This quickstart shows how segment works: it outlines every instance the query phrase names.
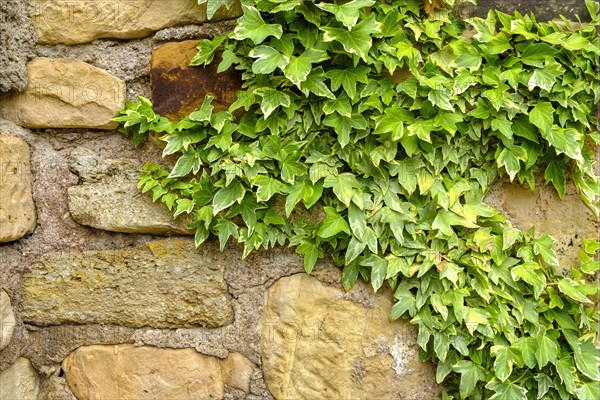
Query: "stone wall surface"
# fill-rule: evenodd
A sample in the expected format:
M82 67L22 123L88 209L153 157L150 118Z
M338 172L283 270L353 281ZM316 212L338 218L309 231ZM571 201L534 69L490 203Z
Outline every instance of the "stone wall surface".
M137 189L137 172L146 160L172 167L174 158L161 158L162 149L147 141L135 150L110 119L136 93L152 99L158 111L174 120L191 112L210 94L217 110L228 108L241 84L237 71L216 75L216 64L203 68L188 66L199 39L226 33L240 13L239 1L229 10L220 10L214 21L207 22L206 9L195 0L0 0L0 91L0 131L0 400L164 399L383 399L438 399L441 388L435 383L434 365L419 361L415 327L404 321L388 322L391 294L382 288L376 295L368 285L359 282L348 294L341 291L341 274L328 258L319 262L310 277L303 273L302 259L285 247L256 252L242 260L242 245L229 243L222 253L213 237L196 250L188 228L189 216L173 219L170 212ZM557 239L556 249L563 267L574 261L583 238L597 235L597 221L570 186L563 201L539 180L535 192L515 183L498 181L486 199L521 229L536 225L538 232L547 231ZM459 5L461 17L485 16L490 8L534 13L542 20L579 14L586 20L584 1L479 0L479 6Z

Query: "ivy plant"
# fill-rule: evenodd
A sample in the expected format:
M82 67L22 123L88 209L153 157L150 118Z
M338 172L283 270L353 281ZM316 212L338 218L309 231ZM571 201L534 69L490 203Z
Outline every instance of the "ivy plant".
M139 187L178 215L192 213L197 247L214 233L223 248L230 239L244 244L244 258L253 250L286 244L303 256L307 274L326 253L343 270L342 283L346 291L361 277L377 290L386 285L392 289L395 302L389 319L406 318L417 326L422 358L437 363L437 381L445 386L444 399L600 399L597 336L597 241L586 240L579 265L559 267L551 236L517 229L483 200L498 176L533 186L538 173L564 197L568 180L572 181L586 204L598 215L598 181L594 171L594 148L600 143L596 110L600 96L598 18L597 3L587 0L591 23L537 22L534 16L490 11L487 17L457 21L444 6L454 2L433 0L251 0L242 2L243 14L230 34L200 41L192 65L208 65L220 54L219 73L233 68L241 72L243 86L228 111L215 112L209 96L196 111L177 122L155 114L148 99L128 103L115 119L138 146L154 131L165 145L163 154L179 157L173 169L147 162L140 176ZM212 13L229 0L204 0Z

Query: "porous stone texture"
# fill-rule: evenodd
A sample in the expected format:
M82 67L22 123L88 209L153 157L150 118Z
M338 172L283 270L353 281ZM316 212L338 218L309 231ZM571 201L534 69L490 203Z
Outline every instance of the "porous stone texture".
M0 243L14 241L33 231L36 224L36 215L34 202L32 196L32 176L30 166L30 152L28 144L21 138L5 135L0 132Z
M161 29L174 26L195 23L207 22L206 5L198 5L198 0L132 0L124 1L102 0L80 0L73 2L57 0L32 0L32 7L30 15L41 44L77 44L89 42L95 39L104 38L129 39L141 38ZM237 0L229 11L223 7L213 16L212 21L234 18L241 15L241 8Z
M166 206L161 201L153 202L150 194L142 194L137 187L139 170L143 167L141 161L130 159L102 159L91 151L83 148L77 148L71 154L70 169L81 177L81 184L68 188L69 208L72 218L80 224L108 231L133 233L170 234L194 234L194 230L186 228L191 220L188 215L175 219Z
M27 85L27 63L32 47L35 42L35 34L31 22L27 17L27 2L20 0L2 0L0 3L0 50L0 92L5 92L11 90L23 91Z
M11 302L9 296L4 290L0 290L0 350L4 349L10 341L14 331L15 321L15 317L11 306Z
M232 383L228 376L235 375L243 381L235 383L249 389L251 373L229 370L229 366L236 366L240 361L231 361L230 357L245 358L239 354L230 356L224 360L198 353L193 349L162 349L146 346L137 347L127 344L122 345L81 347L67 357L62 363L70 388L79 400L98 399L134 399L138 400L165 399L191 400L204 399L223 399L225 392L225 385ZM250 361L244 360L242 368Z
M39 391L39 377L28 359L21 357L12 366L0 373L0 399L5 400L37 400L37 396Z
M119 124L111 119L124 106L125 96L125 83L104 70L78 60L62 59L52 59L40 57L33 60L28 64L29 83L26 90L3 99L0 105L5 108L4 115L19 125L32 128L78 128L115 129Z
M76 254L54 254L43 257L24 277L21 310L21 316L25 322L42 326L70 323L87 324L112 324L130 327L175 328L201 326L216 327L232 323L233 311L230 297L223 279L223 269L202 256L195 248L193 240L174 239L147 243L142 246L116 251L87 252Z
M214 62L205 67L200 66L188 67L189 63L197 53L198 40L187 40L189 41L167 43L158 47L153 51L151 61L151 73L152 95L155 112L174 120L182 118L201 106L206 95L213 97L213 105L216 111L222 111L226 109L237 99L236 91L241 89L241 73L231 68L223 73L217 73L217 68L220 61L220 55L216 55Z
M260 320L263 369L267 387L276 399L393 399L418 400L438 398L440 391L436 385L433 366L419 360L415 328L405 321L389 322L387 316L392 305L390 292L372 293L372 289L360 282L347 295L338 285L328 286L311 276L300 274L280 279L266 292L264 311Z
M537 177L535 184L535 191L531 191L530 187L521 185L515 182L499 181L492 188L486 199L489 204L499 210L518 228L527 230L535 226L536 236L546 232L556 240L554 247L558 257L561 271L566 272L572 264L576 263L578 259L578 253L584 239L598 237L599 228L598 221L590 209L584 204L572 182L568 182L565 197L561 200L552 186L546 186L542 177Z
M548 21L553 19L557 19L560 14L571 20L576 20L576 16L580 16L583 21L589 21L589 14L586 8L584 0L548 0L544 1L534 0L478 0L476 5L466 2L459 2L455 11L460 18L480 17L485 18L490 9L498 10L512 15L516 9L522 14L533 12L538 21Z

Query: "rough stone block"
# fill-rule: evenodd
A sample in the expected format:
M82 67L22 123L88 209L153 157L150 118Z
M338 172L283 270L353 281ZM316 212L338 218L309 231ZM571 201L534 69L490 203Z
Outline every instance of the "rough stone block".
M125 83L104 70L78 60L41 58L36 58L28 64L29 85L23 93L16 93L1 101L5 116L21 126L33 128L78 128L115 129L119 123L110 120L124 106L125 96Z
M137 186L137 174L143 163L136 160L124 159L101 159L88 149L75 149L71 155L70 168L81 177L82 184L68 188L69 210L74 220L80 224L108 231L130 233L171 234L194 234L194 230L186 228L191 220L187 215L174 219L172 214L162 202L158 201L154 204L150 195L141 193Z
M178 328L203 326L216 327L227 325L233 321L233 309L223 276L223 267L213 265L212 260L202 256L195 248L193 240L174 239L147 243L141 246L121 250L103 251L92 251L74 254L53 254L45 256L24 277L21 310L21 315L24 321L31 324L43 326L71 323L80 324L111 324L129 327Z
M5 400L36 400L40 387L39 378L31 363L28 359L20 357L12 366L0 373L0 399Z
M222 368L231 356L224 360L198 353L193 349L160 349L146 346L138 347L126 344L125 345L81 347L69 355L62 363L71 390L80 400L97 399L132 399L141 400L164 399L192 400L203 399L222 399L224 395L224 378ZM249 381L243 383L249 386Z
M30 153L28 144L22 139L0 133L0 243L14 241L33 231L36 225L36 215L34 203L32 196L32 176L30 168Z
M53 0L31 0L32 5L30 13L40 44L79 44L102 38L131 39L145 37L158 30L174 26L207 22L206 5L198 5L197 0L129 0L125 1L103 0L79 0L75 1ZM213 16L212 21L234 18L241 15L241 7L237 0L229 11L223 7Z
M14 331L15 321L15 317L11 306L11 302L9 297L4 290L0 290L0 350L6 347L9 343L11 338Z
M188 67L189 63L197 52L197 39L173 43L167 43L156 48L153 52L151 60L151 78L153 103L156 112L173 120L178 120L201 106L206 95L212 96L216 112L227 109L237 98L236 91L241 89L241 73L232 68L222 73L217 73L217 67L220 61L220 56L215 57L213 63L205 67Z
M561 14L571 20L576 20L576 16L580 17L585 21L589 21L589 14L586 8L584 0L548 0L544 1L534 0L478 0L476 5L466 2L459 3L456 9L457 15L462 18L480 17L485 18L490 9L498 10L512 15L514 11L518 11L522 14L533 12L538 21L546 21L558 19Z
M419 361L415 328L405 321L388 322L388 314L392 305L390 292L372 293L372 289L360 281L347 295L340 289L339 272L333 286L326 286L314 277L303 274L282 278L269 288L265 296L264 311L260 319L263 371L268 390L278 399L390 399L421 400L438 398L440 390L436 384L433 365Z

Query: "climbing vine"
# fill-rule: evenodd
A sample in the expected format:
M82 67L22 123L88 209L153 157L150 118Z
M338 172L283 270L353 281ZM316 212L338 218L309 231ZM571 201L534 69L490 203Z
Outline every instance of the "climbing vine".
M307 274L326 253L343 269L343 288L349 290L360 276L378 290L385 284L393 290L395 302L389 319L407 318L417 326L422 358L437 362L437 381L445 385L445 399L600 399L597 338L597 241L585 240L580 263L561 275L551 236L517 229L483 199L498 175L533 186L538 173L563 197L570 179L585 201L598 217L598 181L593 169L595 148L600 142L595 112L600 96L598 73L600 46L597 3L586 0L591 23L540 23L533 16L490 11L487 17L458 21L443 7L454 1L382 0L327 1L311 0L244 0L243 13L230 34L200 41L192 66L211 64L219 52L219 72L234 68L242 72L243 86L229 110L216 112L209 96L199 109L177 122L155 114L148 99L128 103L115 119L137 147L152 131L160 134L165 156L176 154L178 159L172 170L147 162L140 176L139 187L178 215L192 213L197 247L214 233L223 248L230 239L244 244L244 258L253 250L287 244L303 256ZM231 6L232 0L199 0L208 3L209 18L222 5Z

